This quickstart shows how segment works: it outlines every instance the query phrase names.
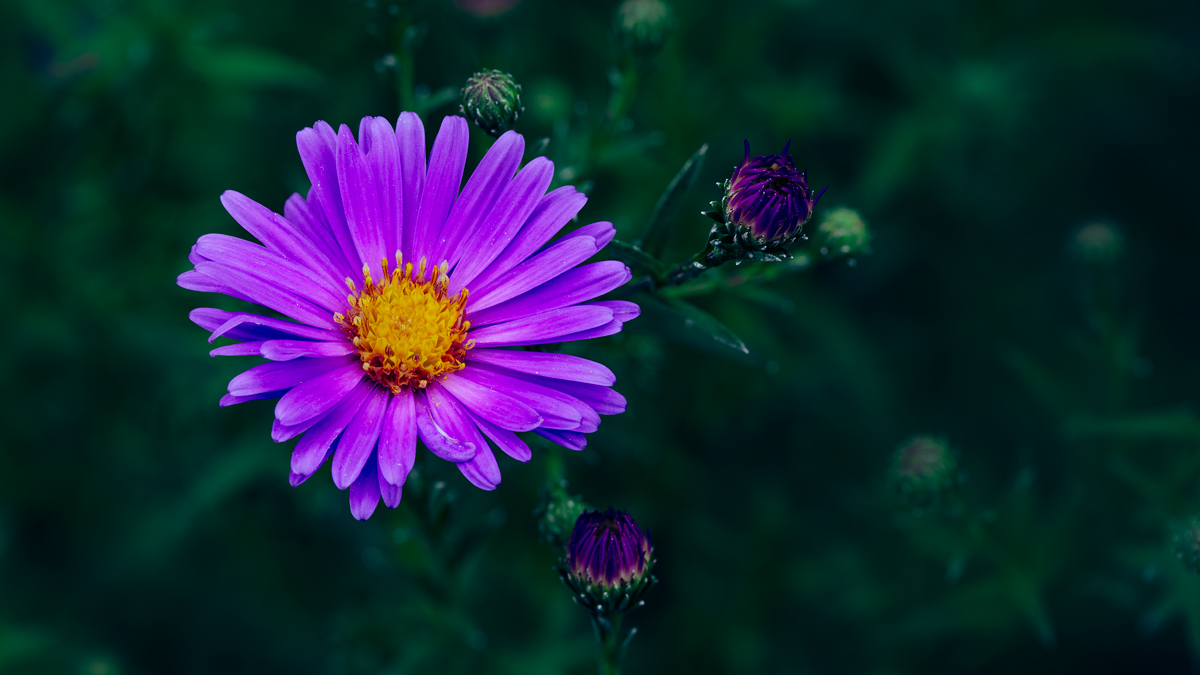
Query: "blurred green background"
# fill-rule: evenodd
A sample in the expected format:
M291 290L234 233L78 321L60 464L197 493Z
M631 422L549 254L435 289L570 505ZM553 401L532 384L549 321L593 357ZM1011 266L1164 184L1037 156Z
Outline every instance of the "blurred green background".
M701 247L710 224L701 215L749 141L755 153L777 152L786 140L815 187L830 186L817 212L842 204L859 209L875 231L873 254L756 284L722 283L695 301L747 341L743 357L651 309L619 335L571 348L613 366L630 410L606 420L581 454L538 446L529 466L501 458L504 485L484 494L440 461L426 475L457 495L432 540L414 501L357 523L325 471L296 490L287 485L288 448L269 441L272 402L217 408L225 383L252 360L215 358L187 311L222 301L176 288L190 245L205 232L242 233L218 204L221 191L233 188L275 209L308 184L294 147L295 131L318 120L355 125L362 115L398 115L400 97L390 59L407 25L426 27L411 63L427 129L458 108L437 95L484 66L509 70L524 86L525 113L515 127L565 168L603 114L616 52L611 36L613 2L540 0L389 3L384 0L10 0L0 5L0 361L0 672L123 673L594 673L591 627L553 571L555 550L537 540L535 509L550 457L562 457L572 489L596 505L626 508L654 534L661 584L628 620L638 626L627 673L1189 672L1200 653L1200 584L1171 551L1172 524L1200 510L1200 424L1196 412L1200 130L1200 7L1193 2L1101 0L675 2L679 27L642 79L620 142L577 171L591 195L581 221L612 220L633 241L665 185L702 142L709 157L678 218L667 257L679 261ZM946 435L966 472L959 514L915 513L887 491L888 460L899 442L920 431ZM1083 225L1114 226L1125 242L1115 262L1088 262L1071 242ZM472 166L489 140L473 130Z

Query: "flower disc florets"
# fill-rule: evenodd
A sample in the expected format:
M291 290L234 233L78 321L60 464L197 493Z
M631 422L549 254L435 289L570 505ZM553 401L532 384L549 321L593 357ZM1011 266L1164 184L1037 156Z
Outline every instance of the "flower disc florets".
M498 136L514 124L523 110L520 100L521 87L511 75L499 70L494 69L476 72L468 80L461 93L462 101L460 109L473 123L490 135Z
M405 386L423 390L434 378L464 369L466 352L474 344L465 337L471 323L464 320L464 306L467 300L467 290L463 289L457 296L448 296L448 280L440 267L434 267L427 278L424 260L415 272L411 261L405 265L397 254L397 269L389 273L387 261L382 260L383 280L377 285L372 279L368 268L364 267L364 288L358 293L352 280L347 280L352 292L348 299L351 308L345 315L337 314L334 318L357 349L366 375L372 380L396 394Z
M957 459L946 440L926 435L917 435L901 445L894 453L889 474L890 481L901 497L914 504L936 503L945 492L961 482Z
M566 549L566 557L560 570L567 584L575 594L576 601L600 614L616 614L642 604L642 595L658 581L651 575L653 548L648 537L627 512L610 509L604 512L588 510L579 516Z

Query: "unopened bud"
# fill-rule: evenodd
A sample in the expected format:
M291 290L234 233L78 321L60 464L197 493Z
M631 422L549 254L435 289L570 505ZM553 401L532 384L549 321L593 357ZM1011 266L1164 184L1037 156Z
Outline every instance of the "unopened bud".
M617 8L614 18L614 29L621 46L636 53L647 55L658 52L675 25L675 18L670 6L661 0L626 0Z
M653 549L649 538L627 512L610 509L605 512L587 511L579 516L572 533L560 571L565 582L573 592L576 601L597 615L608 616L619 614L642 604L642 597L657 581L651 572L654 564Z
M962 481L956 455L945 439L926 435L918 435L901 444L893 455L889 473L889 482L902 499L916 506L938 503L945 494Z
M1195 515L1176 527L1173 537L1174 548L1177 556L1189 571L1196 573L1200 572L1200 515Z
M814 244L822 256L833 257L862 255L868 251L872 234L860 215L854 210L847 208L836 208L824 214L813 236Z
M1124 250L1124 238L1119 230L1115 226L1101 222L1095 222L1084 226L1078 229L1073 236L1071 243L1072 254L1077 258L1091 264L1105 265L1117 262Z
M516 121L523 110L520 99L521 87L510 74L495 69L477 72L469 78L461 93L462 102L459 110L477 126L490 135L498 136L511 127Z

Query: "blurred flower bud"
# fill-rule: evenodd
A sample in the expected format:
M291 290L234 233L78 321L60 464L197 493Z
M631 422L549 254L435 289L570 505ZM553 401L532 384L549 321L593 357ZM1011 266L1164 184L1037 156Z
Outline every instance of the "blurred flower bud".
M817 227L814 236L814 242L822 256L855 256L867 252L870 244L871 234L866 224L857 212L848 208L836 208L826 213Z
M568 587L573 591L576 602L588 608L596 615L616 615L643 604L642 597L657 581L651 573L654 564L653 549L648 536L644 534L627 512L610 509L605 512L587 510L578 517L569 542L560 572Z
M1071 239L1071 247L1073 255L1077 258L1091 264L1106 265L1116 262L1121 256L1124 246L1124 239L1120 231L1114 226L1106 223L1096 222L1084 226L1077 230Z
M493 69L477 72L469 78L461 94L462 102L459 110L476 125L491 136L498 136L514 124L523 110L520 100L521 87L512 76L502 71Z
M538 529L541 540L557 546L563 546L568 542L579 515L589 508L579 495L572 495L567 492L567 481L561 479L543 488L541 492L539 505L533 514L538 518Z
M900 446L893 455L889 475L889 482L904 500L915 505L938 503L945 493L962 481L956 456L945 439L918 434Z
M617 9L614 16L614 27L617 38L622 47L639 54L650 55L659 51L675 24L675 18L670 6L661 0L625 0Z
M1190 518L1176 528L1173 537L1174 548L1177 555L1188 570L1194 573L1200 572L1200 514Z

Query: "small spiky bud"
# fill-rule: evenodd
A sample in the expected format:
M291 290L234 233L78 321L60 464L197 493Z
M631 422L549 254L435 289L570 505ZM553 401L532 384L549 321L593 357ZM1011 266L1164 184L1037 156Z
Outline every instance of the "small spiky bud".
M613 616L643 604L643 596L657 581L651 572L654 564L653 549L648 535L642 531L627 512L610 509L606 511L586 511L578 517L559 570L567 586L572 590L576 602L586 607L597 616Z
M917 435L900 445L894 453L889 471L889 482L902 499L913 505L937 504L945 494L962 481L956 455L945 439L926 435Z
M568 486L565 480L560 479L542 488L539 505L533 514L538 518L538 529L541 540L556 546L564 546L569 539L579 517L584 511L590 508L580 495L572 495L567 490Z
M823 257L836 257L861 255L869 250L871 232L859 214L854 210L847 208L836 208L826 213L817 227L813 236L814 244Z
M468 80L461 93L460 111L477 126L493 137L499 136L514 124L523 110L520 99L521 87L511 75L499 70L493 69L476 72Z
M635 53L646 55L652 55L660 50L675 25L675 18L670 6L661 0L625 0L617 9L614 16L614 30L621 46Z

